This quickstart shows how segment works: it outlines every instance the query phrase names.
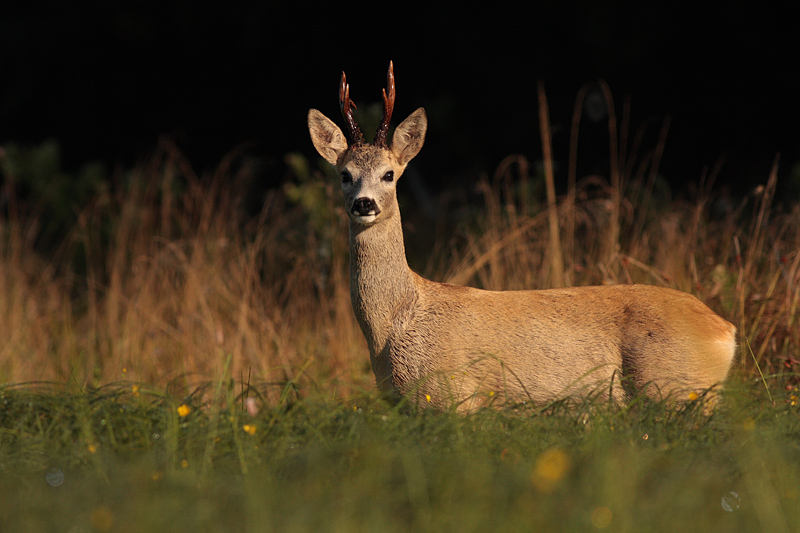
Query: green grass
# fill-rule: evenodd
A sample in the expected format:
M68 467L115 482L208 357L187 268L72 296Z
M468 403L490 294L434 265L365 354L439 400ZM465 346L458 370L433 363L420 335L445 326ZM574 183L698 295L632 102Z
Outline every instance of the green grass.
M721 407L709 418L695 402L677 410L662 404L636 401L624 408L595 403L481 411L465 416L392 406L369 394L343 402L312 396L271 405L261 401L267 396L245 388L252 409L248 414L240 388L227 381L182 398L126 383L84 392L73 392L34 385L7 387L0 392L0 520L4 531L586 531L797 531L800 523L800 421L796 396L773 392L774 405L750 385L730 388ZM189 415L179 416L181 405L190 407Z

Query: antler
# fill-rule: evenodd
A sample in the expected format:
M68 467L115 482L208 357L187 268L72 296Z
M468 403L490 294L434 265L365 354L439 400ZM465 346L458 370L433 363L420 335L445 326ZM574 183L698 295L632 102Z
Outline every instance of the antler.
M346 74L342 71L339 94L339 98L340 108L348 128L351 140L354 145L359 145L364 143L363 135L358 126L353 116L353 109L357 109L355 103L350 99L349 86L346 82Z
M387 77L388 96L387 89L383 89L383 97L384 107L381 122L377 129L373 145L380 147L386 147L387 143L386 139L395 101L395 86L393 68L393 63L390 61Z

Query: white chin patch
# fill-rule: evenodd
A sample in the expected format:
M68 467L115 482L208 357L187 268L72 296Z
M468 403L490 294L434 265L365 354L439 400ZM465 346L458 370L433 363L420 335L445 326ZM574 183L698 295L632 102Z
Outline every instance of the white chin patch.
M354 220L359 223L364 225L368 225L374 223L378 215L372 214L366 215L353 215Z

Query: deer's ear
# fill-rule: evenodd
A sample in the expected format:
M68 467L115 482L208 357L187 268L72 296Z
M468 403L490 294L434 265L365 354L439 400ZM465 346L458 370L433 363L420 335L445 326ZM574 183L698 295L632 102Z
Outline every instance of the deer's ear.
M311 109L308 114L308 124L312 142L320 155L333 166L337 166L347 151L348 147L347 142L344 135L338 126L316 109Z
M398 126L395 130L392 141L391 149L400 164L404 166L418 154L424 143L427 126L427 119L426 114L423 108L418 108Z

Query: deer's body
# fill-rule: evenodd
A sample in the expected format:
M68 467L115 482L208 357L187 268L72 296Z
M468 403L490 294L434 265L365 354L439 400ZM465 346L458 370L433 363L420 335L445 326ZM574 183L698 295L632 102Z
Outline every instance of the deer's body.
M563 397L584 395L604 387L615 399L624 399L623 376L636 388L643 388L651 395L685 395L711 388L725 380L735 353L735 328L694 297L676 290L640 285L623 285L523 291L489 291L434 282L419 276L408 267L395 188L397 179L422 146L427 123L423 109L418 109L396 129L391 147L384 140L394 96L392 71L390 66L390 97L385 97L385 116L374 144L364 144L350 111L349 89L343 75L340 101L354 141L349 146L339 128L317 110L310 110L309 123L312 139L319 152L342 173L345 204L350 217L351 295L354 311L368 343L373 371L380 389L423 399L441 407L456 401L465 409L473 408L487 398L541 402Z

